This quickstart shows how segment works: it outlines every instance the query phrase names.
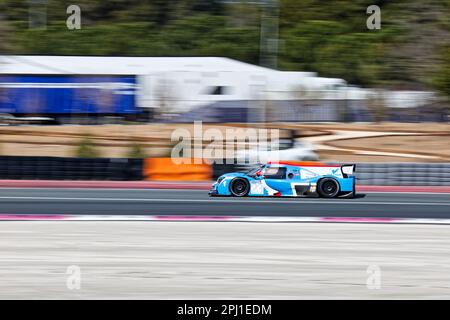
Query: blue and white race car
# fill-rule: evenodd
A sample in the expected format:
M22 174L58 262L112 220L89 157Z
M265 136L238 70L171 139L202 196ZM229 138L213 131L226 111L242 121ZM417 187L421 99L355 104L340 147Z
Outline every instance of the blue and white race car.
M343 165L331 165L314 162L280 162L270 162L265 165L261 165L246 172L229 173L221 175L213 185L209 193L210 196L234 196L238 197L251 196L298 197L303 196L317 196L326 198L345 197L353 197L355 194L355 179L354 175L355 169L355 164Z

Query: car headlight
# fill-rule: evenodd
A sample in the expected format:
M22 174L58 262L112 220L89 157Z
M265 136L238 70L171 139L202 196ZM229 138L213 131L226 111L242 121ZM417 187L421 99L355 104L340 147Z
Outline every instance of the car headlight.
M217 179L217 183L219 184L226 178L224 177L220 177Z

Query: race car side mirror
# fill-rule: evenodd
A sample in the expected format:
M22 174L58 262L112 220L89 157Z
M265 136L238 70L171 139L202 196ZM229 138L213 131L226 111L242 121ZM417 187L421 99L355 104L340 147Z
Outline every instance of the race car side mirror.
M265 178L261 171L257 171L259 172L256 172L256 177L259 179L264 179Z

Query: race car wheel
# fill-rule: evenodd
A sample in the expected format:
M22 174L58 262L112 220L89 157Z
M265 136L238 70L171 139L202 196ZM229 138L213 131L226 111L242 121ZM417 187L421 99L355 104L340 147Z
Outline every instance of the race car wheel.
M340 190L338 182L334 179L330 178L324 178L319 181L317 188L319 195L325 198L332 198L337 196Z
M230 191L233 196L242 197L248 195L248 194L250 190L250 186L248 180L241 178L236 178L231 181L230 186Z

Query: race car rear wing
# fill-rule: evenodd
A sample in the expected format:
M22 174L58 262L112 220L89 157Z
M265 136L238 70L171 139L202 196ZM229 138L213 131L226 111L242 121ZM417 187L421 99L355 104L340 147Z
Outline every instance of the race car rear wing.
M341 166L341 170L344 177L347 178L348 176L352 176L356 170L356 165L354 164L346 164Z

